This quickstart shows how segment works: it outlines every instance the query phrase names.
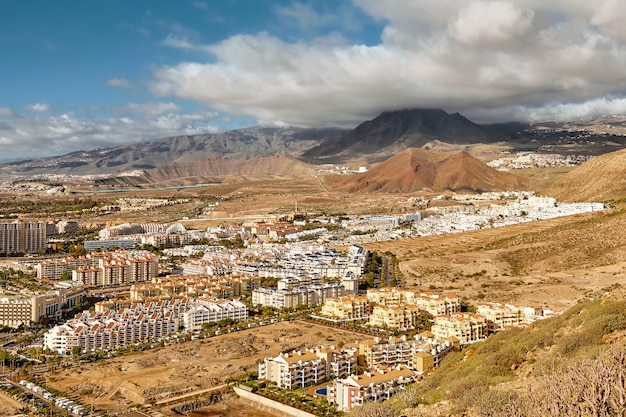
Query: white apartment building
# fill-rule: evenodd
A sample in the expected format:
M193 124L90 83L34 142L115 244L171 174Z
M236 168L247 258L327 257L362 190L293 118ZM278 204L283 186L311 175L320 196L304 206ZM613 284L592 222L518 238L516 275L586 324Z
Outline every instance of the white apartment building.
M282 289L263 287L252 290L252 305L268 306L278 308L295 308L302 305L307 306L313 306L324 302L328 297L338 297L344 295L344 287L340 284L333 282L310 285L291 289Z
M353 351L323 348L313 351L296 351L289 353L282 353L273 358L265 358L263 362L258 364L258 381L263 382L275 382L280 388L293 389L314 385L326 381L332 376L336 377L345 374L350 374L357 361Z
M368 372L360 375L352 375L343 379L335 379L332 386L328 387L327 398L329 403L333 404L338 411L348 411L355 407L361 406L367 402L378 402L386 400L407 385L416 382L417 373L404 366L400 366L396 368L377 367Z
M44 335L43 347L62 354L70 353L74 347L80 347L82 353L100 350L105 351L125 347L132 343L167 336L178 331L179 320L169 311L161 312L157 311L150 314L143 313L132 317L95 317L88 320L74 320L60 326L56 326Z
M198 326L203 319L211 321L221 314L225 318L231 318L235 320L244 320L249 315L244 305L237 301L200 299L196 300L182 297L168 300L120 303L118 310L114 302L102 303L96 307L96 312L85 311L63 324L53 328L44 335L44 347L62 354L70 353L74 347L80 347L82 352L105 351L125 347L135 343L167 336L178 332L180 325ZM222 309L220 313L213 309L214 317L207 313L206 307L215 308L215 305ZM192 310L192 314L185 314ZM187 331L192 329L185 327Z
M223 299L218 300L210 299L202 297L194 300L192 307L183 314L182 319L185 329L190 330L201 328L202 324L212 322L216 323L224 319L231 319L237 321L246 320L248 317L248 310L245 304L240 301Z
M41 249L46 247L46 222L27 222L20 220L12 222L0 222L0 254L9 255L27 253L36 253Z

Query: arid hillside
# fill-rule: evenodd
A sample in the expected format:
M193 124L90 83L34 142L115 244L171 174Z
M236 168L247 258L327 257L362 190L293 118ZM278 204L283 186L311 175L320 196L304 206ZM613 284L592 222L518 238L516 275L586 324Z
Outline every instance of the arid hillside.
M516 328L500 332L483 342L474 344L445 358L440 368L397 398L396 408L402 409L402 413L394 414L392 402L386 405L386 413L376 414L382 416L402 415L409 417L451 416L486 417L525 416L529 417L594 416L623 416L626 391L626 337L626 299L623 287L612 286L589 296L556 318L537 321L527 328Z
M243 183L270 179L275 180L285 179L289 180L313 177L316 173L313 167L296 159L286 156L274 155L276 156L260 157L246 160L240 159L229 159L216 157L190 162L172 162L159 167L139 172L135 175L126 175L109 178L97 181L101 185L119 185L126 186L149 185L150 187L163 186L192 185L206 183L229 183L236 182Z
M297 178L310 177L314 175L314 169L309 165L292 158L284 156L270 156L246 160L226 159L217 157L188 163L171 163L145 172L145 178L152 183L187 182L191 183L221 181L225 179L239 177L242 181L251 178L257 180L261 178Z
M626 197L626 149L625 149L594 157L557 180L545 191L546 195L553 196L563 201L600 201L612 199L620 199Z
M422 190L433 191L475 192L517 190L529 189L530 180L507 173L497 171L465 152L446 153L415 148L409 148L372 168L367 173L359 174L348 179L338 181L336 187L345 191L413 192Z
M569 306L589 292L617 283L626 284L626 223L626 211L619 210L614 212L601 212L522 224L501 228L490 228L462 234L426 237L368 244L367 248L383 252L389 251L398 256L404 277L403 285L408 288L435 289L453 292L468 299L473 303L483 300L500 301L511 301L562 309Z
M284 322L239 332L159 348L94 363L58 370L47 375L47 385L64 392L78 396L84 404L93 404L95 409L114 411L126 410L133 404L164 401L173 397L222 386L229 377L235 377L247 372L256 372L258 362L269 356L277 356L280 352L351 343L364 337L353 332L302 322ZM176 415L163 407L158 415Z

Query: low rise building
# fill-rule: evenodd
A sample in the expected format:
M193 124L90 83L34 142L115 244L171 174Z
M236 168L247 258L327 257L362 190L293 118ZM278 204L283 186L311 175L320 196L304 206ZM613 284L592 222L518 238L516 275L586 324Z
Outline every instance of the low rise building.
M323 318L327 318L333 321L340 322L348 322L360 320L367 320L371 310L371 305L365 296L346 295L348 296L336 297L331 297L327 299L322 306L320 314Z
M487 322L483 315L474 313L454 313L449 315L436 316L431 331L437 339L445 339L451 337L455 337L459 339L461 345L469 344L486 338L488 333Z
M415 329L421 315L420 310L417 306L413 305L397 304L399 305L390 304L388 305L375 305L369 317L369 326L377 328L392 329L401 331L405 331Z
M95 312L84 311L64 324L53 328L44 335L43 347L64 354L69 353L78 346L81 352L107 351L126 347L134 343L149 341L178 333L180 325L200 326L203 319L212 319L211 314L204 315L205 308L219 306L222 315L235 320L247 319L247 310L242 303L223 300L192 299L180 297L167 300L137 302L131 301L119 302L115 300L99 303ZM189 311L194 311L185 317Z
M405 336L399 337L391 337L387 340L377 338L365 340L358 344L358 361L359 365L369 367L381 365L392 367L401 365L420 372L428 372L424 367L424 361L416 360L416 354L418 358L424 356L421 352L429 353L433 367L437 367L448 353L460 348L458 343L458 339L450 338L443 340L437 340L432 333L426 331L416 335L414 339L409 339Z
M258 382L275 382L280 388L293 389L314 385L326 381L332 376L338 376L346 374L350 374L357 361L353 351L321 348L315 351L296 351L288 353L282 353L273 358L266 358L258 367Z
M525 306L518 306L507 303L483 303L477 306L477 313L483 315L486 320L489 333L494 333L498 331L513 327L525 325L546 317L541 308Z
M194 299L193 306L183 314L182 320L186 330L200 329L204 323L216 323L225 319L230 319L237 321L246 320L248 317L248 310L245 304L237 300L229 300L223 299L217 300L202 297Z
M444 295L426 291L414 290L405 290L393 287L385 287L381 288L368 289L367 294L368 300L374 303L382 305L391 304L400 304L402 303L416 306L420 309L426 311L433 316L458 312L461 308L459 296L450 294Z
M335 282L330 282L322 284L314 284L291 289L282 289L267 287L261 287L252 291L252 305L268 306L278 308L296 308L299 306L313 306L325 302L327 298L343 296L344 290L344 286Z
M386 400L407 385L416 382L417 374L409 368L402 366L394 368L377 367L366 373L359 375L352 375L343 379L335 379L332 386L328 387L327 398L329 403L333 404L338 411L348 411L355 407L361 406L367 402L378 402Z

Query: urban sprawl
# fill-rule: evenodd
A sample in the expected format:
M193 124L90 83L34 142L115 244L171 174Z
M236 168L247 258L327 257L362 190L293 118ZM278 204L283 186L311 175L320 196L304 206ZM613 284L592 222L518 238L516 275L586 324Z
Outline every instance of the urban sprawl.
M298 317L362 332L362 339L345 346L316 346L267 358L258 364L257 387L271 385L283 390L323 386L315 391L338 411L346 411L370 401L382 401L437 368L444 356L501 330L530 323L558 313L547 308L492 302L469 307L455 294L401 288L401 277L379 273L374 255L362 246L366 242L464 232L605 209L601 203L565 204L524 191L434 198L451 200L445 205L432 206L433 199L413 198L414 212L383 216L315 215L295 212L292 216L260 216L238 225L211 227L205 230L187 230L183 222L170 224L136 223L91 227L99 238L81 241L82 250L55 256L46 255L69 241L76 246L75 236L84 226L69 218L46 222L21 219L0 222L0 254L5 256L32 255L4 264L6 276L33 275L33 284L26 285L20 280L3 280L0 289L0 325L24 331L41 322L51 323L41 340L35 342L46 352L67 356L105 352L116 355L125 350L167 345L191 338L212 336L283 320L282 311L298 313ZM178 202L121 198L120 205L107 210L133 210ZM90 310L80 311L80 307L93 295L100 297ZM82 415L86 409L69 401L67 410ZM252 313L264 308L275 313L268 319ZM22 385L32 390L42 389L26 380ZM204 210L214 210L216 203Z

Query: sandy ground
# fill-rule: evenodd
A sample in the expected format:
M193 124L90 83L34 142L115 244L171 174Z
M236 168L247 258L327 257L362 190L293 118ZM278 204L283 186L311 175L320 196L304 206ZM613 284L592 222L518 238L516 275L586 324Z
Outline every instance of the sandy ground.
M275 417L275 415L261 410L247 404L244 401L237 398L232 398L214 405L200 409L196 411L186 414L190 417L238 417L242 416L251 417Z
M389 251L398 256L404 277L403 287L457 294L474 304L482 301L503 301L547 307L559 310L569 307L588 294L616 284L626 286L626 236L623 232L626 228L626 215L610 216L595 213L521 224L503 228L485 229L474 232L368 244L364 246L371 250ZM519 271L514 271L513 264L520 265Z
M281 322L273 325L196 341L156 349L137 354L59 371L48 377L49 385L61 391L78 395L84 405L93 403L95 409L122 410L134 404L145 403L151 400L159 400L221 384L226 378L257 370L257 363L265 357L278 355L281 351L311 347L337 345L341 343L352 343L365 337L354 333L303 322ZM223 415L218 406L213 408L216 416Z
M0 416L12 416L18 414L18 410L22 407L22 405L4 392L0 391Z

